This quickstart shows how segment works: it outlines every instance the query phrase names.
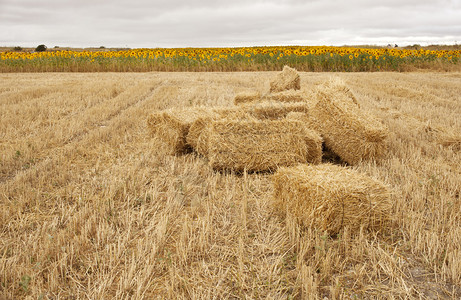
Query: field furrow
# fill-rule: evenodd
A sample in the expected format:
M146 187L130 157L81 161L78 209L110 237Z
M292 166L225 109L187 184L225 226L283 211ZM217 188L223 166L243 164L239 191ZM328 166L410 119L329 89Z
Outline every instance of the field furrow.
M71 96L67 98L63 94L63 100L59 97L53 101L60 101L60 105L66 106L70 113L61 114L61 110L41 116L34 122L20 126L13 120L9 123L5 121L3 126L4 132L4 141L1 145L2 151L2 165L0 171L2 181L12 177L15 172L29 168L61 147L69 144L95 129L106 126L107 122L144 97L155 87L155 82L136 83L133 87L129 87L125 84L104 86L99 85L94 91L104 91L85 95L83 92L72 92ZM12 112L6 111L5 116ZM85 85L81 91L85 91Z

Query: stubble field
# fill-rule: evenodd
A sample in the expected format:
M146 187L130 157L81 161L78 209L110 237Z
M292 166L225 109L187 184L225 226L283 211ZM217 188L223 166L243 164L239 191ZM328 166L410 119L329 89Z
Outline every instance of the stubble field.
M332 76L342 77L354 92L361 107L377 117L390 128L389 153L383 161L361 163L353 168L389 184L393 191L393 225L381 232L350 233L347 229L334 238L309 228L300 228L292 218L272 208L272 187L269 173L237 174L214 172L202 157L192 153L181 156L169 156L160 142L149 137L146 122L149 113L159 109L204 105L231 105L236 93L251 90L267 91L275 72L252 73L80 73L0 74L0 298L59 299L159 298L180 299L222 299L393 298L461 298L461 139L461 73L301 73L302 88L308 89Z

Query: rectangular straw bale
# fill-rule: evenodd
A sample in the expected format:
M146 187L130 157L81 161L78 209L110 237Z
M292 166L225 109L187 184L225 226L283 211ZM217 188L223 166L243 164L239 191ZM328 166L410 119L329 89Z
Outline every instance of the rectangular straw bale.
M298 73L295 69L291 68L288 66L284 66L284 67L281 73L277 74L276 78L274 78L274 80L270 82L270 92L281 92L281 91L293 89L294 90L299 90L300 88L300 77Z
M300 121L308 128L312 130L313 125L312 124L312 118L309 113L292 111L294 112L290 112L286 115L286 119L292 120L296 120Z
M305 164L290 168L281 168L271 177L274 188L274 205L277 210L288 212L303 226L325 231L332 235L338 233L343 227L348 226L351 231L358 231L361 226L371 229L382 229L390 219L392 204L390 200L390 191L383 183L351 169L329 164L309 165Z
M168 147L168 152L173 155L178 154L182 154L188 151L190 148L186 140L187 135L190 127L194 121L201 117L212 115L213 113L210 108L199 107L192 108L170 109L153 113L148 118L147 122L149 130L151 136L160 140Z
M242 92L237 94L234 98L234 103L235 105L239 105L244 103L259 102L262 100L262 96L260 92L256 91L250 91L248 92Z
M346 162L352 165L357 163L362 160L377 159L381 158L386 153L387 147L386 139L389 133L388 128L373 116L362 110L351 101L341 101L341 98L337 98L338 94L327 88L319 87L317 91L318 97L318 102L310 111L309 118L311 127L321 134L327 147Z
M270 93L263 95L259 92L246 92L237 94L234 99L234 104L237 105L262 102L268 101L277 102L305 102L312 103L315 99L316 95L314 91L310 90L286 90L279 92Z
M303 90L287 90L279 92L274 93L270 93L264 96L264 98L268 101L291 102L306 102L311 104L315 104L316 100L316 94L313 90L305 89Z
M207 126L208 142L208 156L210 164L214 169L242 171L246 169L248 171L269 171L274 170L281 166L289 166L307 162L310 157L308 151L309 150L306 141L306 132L300 121L284 120L267 120L263 121L259 120L232 120L224 119L222 120L213 121Z
M208 123L210 123L213 119L219 117L217 116L199 118L195 121L192 124L187 135L186 140L196 152L202 155L206 156L208 152L208 135L203 133Z
M323 139L320 134L316 131L311 129L308 121L309 117L308 114L300 112L289 112L286 117L287 120L296 120L302 122L304 127L306 136L306 142L308 149L308 157L309 155L308 161L314 163L321 163L322 157L322 147Z
M266 102L248 104L232 107L220 107L212 109L211 113L198 118L193 122L189 129L186 139L187 143L199 154L206 156L208 152L208 134L203 132L206 125L213 120L218 120L224 118L235 120L250 120L254 119L265 120L270 120L283 119L289 112L299 112L306 113L309 109L307 103L288 103L272 102L264 101ZM313 157L317 157L316 152L312 152Z
M243 105L241 106L241 110L249 115L261 120L273 120L285 118L288 113L293 112L298 112L309 113L309 105L305 102L284 103L273 101L265 101L265 102Z
M356 97L349 87L347 85L344 80L338 77L330 77L328 80L322 83L321 84L322 89L329 91L329 93L333 93L338 101L343 102L351 102L359 106L359 104Z
M218 120L224 118L240 120L250 118L250 116L243 111L236 107L218 107L212 109L211 113L206 115L202 117L197 118L191 125L187 134L186 139L187 143L192 146L195 151L200 154L206 156L208 152L208 135L204 133L204 130L209 123L213 120Z

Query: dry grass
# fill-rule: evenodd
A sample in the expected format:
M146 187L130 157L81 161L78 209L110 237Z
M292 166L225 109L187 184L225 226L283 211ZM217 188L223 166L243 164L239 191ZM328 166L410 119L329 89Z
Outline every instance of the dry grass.
M334 238L309 228L302 229L293 217L285 217L269 205L273 191L269 174L245 174L238 176L213 172L204 159L193 153L182 156L167 156L159 142L148 137L146 119L155 110L183 107L230 105L238 92L250 89L263 91L275 73L52 74L2 74L0 85L0 295L8 299L50 299L65 298L99 299L122 298L228 299L261 298L275 299L298 298L460 298L461 272L461 184L460 151L452 145L441 145L438 141L440 134L433 130L414 130L409 117L435 128L459 133L461 129L461 73L413 73L335 74L343 79L354 93L362 109L380 119L389 129L389 155L380 164L360 162L353 169L383 182L393 188L392 213L396 223L385 232L343 231ZM331 77L326 73L301 73L302 89L309 89Z

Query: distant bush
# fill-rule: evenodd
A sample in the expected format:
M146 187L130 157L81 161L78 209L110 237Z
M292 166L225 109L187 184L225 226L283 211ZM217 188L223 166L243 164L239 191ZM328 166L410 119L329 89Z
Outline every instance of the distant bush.
M21 51L24 49L22 47L18 46L17 46L12 49L15 51Z
M57 48L61 48L58 46L54 46L55 50Z
M37 52L43 52L47 50L47 46L43 44L40 45L35 48L36 53Z
M98 48L102 49L105 49L105 46L101 46Z

